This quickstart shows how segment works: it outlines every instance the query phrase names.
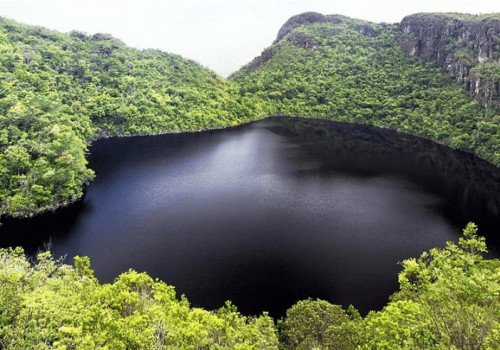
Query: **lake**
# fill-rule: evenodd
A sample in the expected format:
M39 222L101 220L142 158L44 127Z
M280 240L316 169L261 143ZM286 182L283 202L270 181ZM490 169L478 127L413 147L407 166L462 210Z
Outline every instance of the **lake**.
M4 247L22 245L30 253L50 242L51 250L56 257L67 254L66 262L71 263L74 255L89 255L96 277L102 282L112 282L116 276L130 268L147 273L175 286L178 295L185 294L192 305L212 310L231 300L243 314L253 315L268 311L274 317L280 317L297 301L308 297L324 299L346 307L352 303L362 314L383 308L391 294L398 289L397 275L401 268L398 262L434 247L443 247L448 240L458 241L466 222L473 221L478 225L480 234L486 236L491 258L499 256L500 240L497 233L500 221L500 173L495 167L473 156L420 138L372 127L299 118L290 119L274 117L229 129L157 136L103 139L92 144L88 159L97 176L87 189L82 200L65 208L30 219L5 219L0 230L0 245Z

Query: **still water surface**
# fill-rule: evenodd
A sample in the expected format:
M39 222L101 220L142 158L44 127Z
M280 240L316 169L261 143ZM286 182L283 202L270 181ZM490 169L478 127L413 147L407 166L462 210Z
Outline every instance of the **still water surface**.
M447 240L457 241L465 224L472 219L477 223L491 250L491 256L498 257L499 197L499 173L494 167L471 156L422 139L369 127L301 119L271 118L232 129L205 132L157 136L107 139L95 142L90 150L89 161L97 176L88 188L82 201L54 213L27 220L6 220L1 229L0 246L22 245L29 251L35 250L50 239L54 256L68 254L67 262L76 254L89 256L96 275L101 282L112 282L116 276L130 268L146 272L175 286L178 294L185 294L192 305L212 309L220 308L226 300L232 300L243 314L257 314L266 311L279 318L297 301L308 297L324 299L345 306L352 304L364 313L371 309L380 309L397 287L398 262L436 246L442 247Z

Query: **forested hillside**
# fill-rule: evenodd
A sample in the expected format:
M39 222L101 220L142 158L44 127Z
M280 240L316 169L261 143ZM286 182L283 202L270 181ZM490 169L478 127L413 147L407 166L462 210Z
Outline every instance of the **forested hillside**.
M500 164L500 113L497 107L481 108L477 102L469 99L468 95L447 73L432 62L426 63L417 57L409 56L398 44L398 39L414 36L399 31L397 25L371 23L342 16L325 16L313 13L305 13L291 18L283 27L277 41L252 62L233 74L230 79L240 83L240 96L254 96L271 113L320 117L340 121L372 124L419 135L463 149L472 150L482 157L496 164Z
M93 171L87 168L85 154L89 140L100 136L150 134L172 131L187 131L234 125L254 116L253 110L243 107L239 101L236 86L193 61L156 50L138 50L127 47L121 41L106 34L87 35L79 32L63 34L40 27L27 26L0 17L0 214L28 215L74 201L82 196L82 186L94 177Z
M405 53L398 44L416 39L414 34L400 32L397 25L377 24L336 15L329 16L313 13L305 13L291 18L282 28L275 43L252 62L226 80L191 60L156 50L139 50L127 47L121 41L106 34L87 35L76 31L64 34L43 28L24 25L5 19L0 19L0 195L0 213L14 216L29 215L74 201L82 196L83 186L94 177L93 171L86 166L85 153L91 139L111 135L139 135L178 131L189 131L228 126L272 114L301 115L377 125L420 135L463 149L471 150L495 164L500 164L499 112L497 107L481 107L441 69Z

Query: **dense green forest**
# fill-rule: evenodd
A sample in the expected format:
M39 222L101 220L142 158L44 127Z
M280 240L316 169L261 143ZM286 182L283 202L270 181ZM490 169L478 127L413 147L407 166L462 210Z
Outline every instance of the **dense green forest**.
M377 125L423 136L455 147L472 151L500 166L500 112L495 107L481 108L442 70L404 53L397 43L399 33L395 25L375 24L339 16L328 16L325 22L299 26L264 52L262 56L225 80L193 61L156 50L137 50L106 34L61 33L0 18L0 214L16 216L29 215L75 201L83 195L83 186L95 177L85 158L89 143L98 137L153 134L167 132L192 131L235 125L271 114L298 115ZM74 267L53 259L48 252L38 254L37 258L27 258L21 249L0 249L0 349L417 349L500 349L500 261L481 258L486 246L483 238L476 235L476 226L469 224L458 246L452 243L403 262L399 277L400 289L382 310L363 317L351 306L347 310L323 300L304 300L289 308L286 318L275 323L267 314L251 317L241 315L230 302L215 312L192 307L185 297L177 298L173 287L132 270L122 275L112 284L101 284L94 278L88 258L76 258Z
M82 196L82 187L95 176L84 158L88 143L94 138L110 135L136 135L198 130L236 125L255 116L254 110L241 103L236 86L193 61L156 50L139 50L127 47L121 41L106 34L87 35L79 32L63 34L43 28L19 24L0 17L0 214L28 215L74 201Z
M462 149L475 151L480 157L500 165L500 111L495 107L481 108L475 100L470 101L467 94L446 72L430 63L425 63L417 57L412 57L402 51L397 42L398 36L407 35L398 31L396 25L375 24L340 16L327 16L328 22L303 25L295 29L280 41L265 51L259 66L252 62L229 77L239 83L241 96L256 96L270 113L319 117L340 121L366 123L423 136Z
M26 259L22 249L0 249L0 349L270 349L498 349L500 345L500 260L484 260L481 254L486 251L485 239L478 236L474 224L468 224L458 246L450 242L443 248L424 253L419 259L408 259L402 263L403 269L399 275L400 291L394 294L385 308L377 312L371 312L363 319L352 305L347 310L323 300L302 300L288 310L286 317L276 323L266 314L256 317L242 316L230 302L215 312L191 307L186 298L177 299L174 288L143 273L130 271L119 276L113 284L99 284L93 275L88 258L75 258L75 267L54 260L49 252L39 253L36 259Z

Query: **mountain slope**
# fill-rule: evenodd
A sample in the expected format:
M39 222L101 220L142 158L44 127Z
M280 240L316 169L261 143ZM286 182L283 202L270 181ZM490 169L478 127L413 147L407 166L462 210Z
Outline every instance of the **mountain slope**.
M399 39L414 36L400 32L397 25L376 24L336 15L328 16L308 13L296 16L284 25L275 43L253 61L232 75L230 79L240 83L240 96L253 96L271 113L291 115L302 115L327 118L333 120L372 124L421 135L457 148L472 150L485 159L500 165L499 121L497 107L481 108L477 102L469 100L467 93L443 70L416 57L409 56L398 44Z
M121 41L105 34L88 35L77 32L63 34L40 27L27 26L0 17L0 214L28 215L74 201L82 196L83 185L93 178L93 171L87 168L85 157L88 142L95 137L110 135L154 134L169 131L188 131L239 124L254 113L239 103L236 86L193 61L156 50L138 50L127 47Z
M451 76L455 77L458 83L462 84L472 98L476 99L484 106L491 104L500 105L500 62L499 58L500 50L500 14L474 15L451 13L422 13L405 17L399 26L399 31L408 35L402 36L399 40L400 45L408 54L420 57L427 62L432 62L448 71Z

